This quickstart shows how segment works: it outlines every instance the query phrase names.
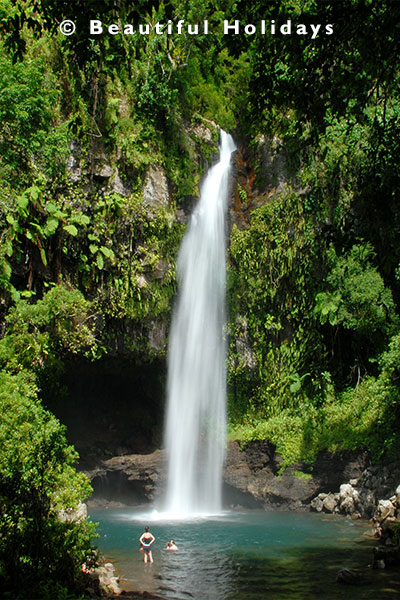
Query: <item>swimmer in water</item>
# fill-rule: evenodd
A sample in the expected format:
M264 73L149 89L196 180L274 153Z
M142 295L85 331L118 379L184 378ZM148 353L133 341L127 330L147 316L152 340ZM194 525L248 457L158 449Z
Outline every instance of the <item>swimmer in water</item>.
M169 540L171 541L167 542L166 547L165 549L171 551L177 551L178 549L178 548L175 543L174 540Z

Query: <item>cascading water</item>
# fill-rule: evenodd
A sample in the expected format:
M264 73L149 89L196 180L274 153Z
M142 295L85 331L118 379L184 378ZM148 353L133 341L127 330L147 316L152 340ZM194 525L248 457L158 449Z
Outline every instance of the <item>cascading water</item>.
M225 221L231 153L236 149L231 136L221 130L220 161L210 169L203 184L199 202L193 213L178 256L177 271L179 294L171 325L168 359L167 412L165 439L168 457L168 478L165 508L167 513L180 517L201 513L218 513L221 509L222 470L224 458L226 430L226 374L225 369L226 347L223 334L225 319L225 291L226 269L225 265L226 237Z

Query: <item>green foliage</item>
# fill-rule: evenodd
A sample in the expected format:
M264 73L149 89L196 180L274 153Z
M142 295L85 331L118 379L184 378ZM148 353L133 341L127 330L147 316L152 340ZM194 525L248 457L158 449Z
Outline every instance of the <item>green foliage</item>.
M0 456L0 588L22 598L28 593L36 597L45 597L48 586L53 586L54 599L66 597L80 588L80 566L92 554L93 526L87 520L71 522L61 518L61 511L76 508L79 500L83 500L90 494L90 486L86 477L76 472L73 466L79 456L67 443L64 429L53 415L42 407L37 395L37 382L48 379L49 372L59 368L56 357L68 353L84 352L94 355L96 344L91 323L90 304L79 291L61 285L52 287L38 302L19 299L7 315L7 330L0 342L0 362L2 370L0 377L0 436L2 443Z
M7 316L7 333L0 341L0 363L3 369L15 373L25 369L42 369L50 355L57 353L76 353L80 352L93 356L97 347L93 331L92 318L90 311L91 305L84 298L80 292L60 285L49 290L42 299L33 304L26 300L18 300Z
M62 169L67 153L67 122L61 124L57 122L59 116L55 110L60 94L56 79L46 67L46 57L41 51L39 43L34 54L26 61L13 64L10 58L5 55L4 48L0 45L0 154L1 158L0 169L2 176L13 181L18 188L26 176L26 170L33 167L36 171L39 169L49 176Z
M367 336L375 334L379 329L389 333L396 320L395 313L395 308L390 290L386 288L383 280L376 268L371 263L374 253L370 244L353 246L347 254L338 258L332 247L326 259L332 266L326 280L329 291L316 294L316 312L320 317L321 323L325 323L328 319L331 325L343 324L345 328L350 329Z
M10 591L17 597L42 597L43 588L51 584L72 590L78 589L80 566L92 552L93 525L86 521L67 522L60 519L60 510L76 508L78 502L90 494L90 486L86 477L72 468L78 454L66 443L65 430L52 414L43 409L37 399L35 385L28 380L24 371L14 375L2 372L0 376L0 436L2 440L0 456L0 588L4 592Z
M255 154L260 136L279 136L287 157L287 168L298 199L286 199L288 216L273 191L264 197L270 205L253 211L245 231L232 230L229 279L232 309L229 369L231 423L243 440L266 437L274 442L285 457L285 465L301 458L312 461L319 450L367 447L375 458L397 451L398 406L397 349L399 282L395 272L400 262L398 242L400 231L396 198L399 185L399 72L396 60L399 40L394 31L392 3L339 2L291 2L251 3L239 2L236 6L245 22L274 19L278 27L290 18L294 29L298 23L334 23L334 35L319 34L316 40L297 35L251 36L246 41L236 36L228 39L229 50L238 57L244 50L250 62L248 108L241 113L241 131L253 134ZM265 157L260 155L260 169L265 167Z
M176 102L176 91L169 83L170 77L166 75L163 65L163 55L160 51L160 46L161 42L159 37L155 36L148 46L147 51L149 55L148 68L144 79L141 83L137 106L139 111L143 113L148 120L156 126L163 127L170 117L172 112L171 109Z
M234 60L229 55L225 48L217 58L216 55L216 46L218 49L218 41L215 46L208 47L204 53L197 52L191 59L186 69L180 76L179 85L184 91L184 108L220 124L223 129L230 131L235 125L235 118L232 108L232 87L231 82L235 65ZM218 73L213 72L211 65L217 59Z
M392 292L376 266L381 261L371 243L353 237L353 244L340 254L324 240L322 222L332 212L326 198L344 209L335 222L342 235L336 238L342 241L347 218L344 207L353 201L347 187L353 185L357 155L349 156L350 169L343 169L340 185L330 185L337 174L334 167L326 173L324 202L317 200L321 179L314 181L303 201L295 195L274 199L267 205L253 212L249 228L243 231L233 229L231 247L230 286L234 321L231 325L232 339L229 364L230 412L233 436L245 443L252 439L270 439L284 458L283 467L299 460L313 461L321 449L333 451L366 447L377 461L384 454L394 457L399 450L396 429L398 421L397 336L393 337L388 350L379 360L381 372L377 373L377 357L385 348L391 336L398 331L398 318ZM354 390L348 387L350 378L355 384ZM327 153L327 166L334 155ZM358 164L367 165L363 157Z
M160 206L148 207L144 205L142 194L136 193L127 198L114 194L95 197L93 202L94 214L91 224L87 229L87 237L78 239L71 244L68 250L69 259L77 265L75 282L90 294L95 286L97 306L106 319L132 319L138 322L148 317L168 314L170 310L171 300L175 292L175 274L173 266L183 231L174 218L174 206Z
M244 205L247 201L247 194L245 189L239 184L238 185L238 193L241 201Z
M302 471L297 470L293 470L293 475L299 479L306 481L312 480L312 476L310 473L306 473Z
M276 445L276 451L282 456L283 460L280 471L282 473L287 466L296 462L301 459L310 462L315 459L317 449L314 444L304 445L305 431L305 423L308 423L307 428L312 431L313 427L309 424L315 419L315 410L311 410L311 413L305 414L298 414L294 413L288 409L284 409L279 415L271 416L268 420L250 419L243 425L238 425L233 427L230 435L231 439L237 439L244 444L252 440L261 439L267 439Z
M106 0L100 2L103 22L150 23L181 17L187 24L209 20L209 35L168 35L100 36L95 40L87 35L87 20L99 17L99 1L64 3L40 0L34 2L1 0L0 97L0 284L7 330L0 344L0 366L29 383L57 378L65 355L72 352L99 356L101 346L114 345L116 331L128 350L151 359L147 329L157 321L167 325L176 288L174 266L183 230L175 215L197 194L206 161L211 161L218 133L212 122L239 133L241 150L256 162L257 184L264 190L266 154L260 151L260 140L270 138L272 147L280 146L279 193L271 182L264 194L251 185L237 188L243 209L257 206L242 229L232 228L228 274L230 350L228 359L229 409L233 432L244 441L264 436L275 443L286 465L300 458L312 461L320 449L367 447L375 456L396 451L398 418L398 304L400 300L398 191L400 182L400 135L398 7L386 0L378 3L361 0L289 0L220 2L184 0L166 4L142 0L132 5ZM223 19L239 17L243 24L275 19L277 27L291 18L293 29L299 23L334 23L334 35L285 35L217 35ZM171 201L167 207L144 202L143 189L150 166L166 177ZM76 22L77 34L65 38L57 33L57 24L67 17ZM67 163L79 162L78 177L64 171ZM124 186L124 195L116 194L117 173ZM115 172L109 180L100 170L104 164ZM93 316L97 320L99 341L94 340Z
M376 3L363 0L333 0L320 3L312 1L300 2L273 0L266 5L262 1L248 2L240 0L234 4L244 23L256 23L262 19L275 21L277 28L291 19L294 30L291 35L270 35L268 41L261 35L250 37L248 43L251 60L250 96L251 118L255 125L262 114L274 129L283 115L292 109L296 128L300 130L312 123L312 136L325 129L327 116L353 115L359 120L365 107L372 99L386 97L397 88L397 58L399 51L399 40L396 30L400 7L387 0ZM322 29L314 41L310 35L297 35L295 29L299 23L305 24L310 34L310 23L322 23ZM228 42L238 52L242 50L244 44L234 38ZM333 34L327 36L323 27L329 23L333 25Z
M319 250L316 240L313 218L308 215L300 198L293 191L289 192L254 211L249 229L241 231L233 227L230 246L231 264L229 272L229 287L232 313L231 332L240 335L237 327L242 315L246 321L253 357L257 365L257 370L253 369L253 388L248 399L250 409L272 410L273 406L284 406L306 385L319 378L318 372L312 372L312 377L308 380L313 364L318 364L320 355L320 338L314 326L314 316L309 309L314 287L314 270L319 261ZM232 385L237 377L243 377L248 370L232 342L229 374Z
M384 456L392 460L397 459L400 451L400 444L396 431L400 393L398 377L395 385L387 383L385 371L376 379L372 377L364 379L357 388L347 390L319 407L313 407L307 402L298 407L286 408L279 413L264 419L248 417L243 425L231 425L230 439L239 439L243 444L256 439L267 439L274 443L277 451L283 458L281 470L298 461L313 462L316 458L319 451L326 450L333 452L363 448L370 453L372 460L377 461Z

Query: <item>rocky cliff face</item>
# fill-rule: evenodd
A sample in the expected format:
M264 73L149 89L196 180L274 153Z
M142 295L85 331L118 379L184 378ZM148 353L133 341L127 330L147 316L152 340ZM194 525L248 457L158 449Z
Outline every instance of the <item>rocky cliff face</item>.
M352 477L359 476L365 467L367 460L366 455L355 452L348 452L337 455L326 453L321 453L310 470L310 465L299 463L292 465L279 474L282 458L276 453L273 445L265 441L255 441L248 444L241 450L237 442L230 443L225 468L225 482L237 489L251 495L264 509L280 509L301 510L308 509L310 501L321 491L329 490Z
M235 161L234 173L235 183L230 202L230 216L231 224L235 224L240 229L247 229L253 210L269 201L284 191L285 187L288 183L295 185L296 183L290 173L287 151L280 140L276 138L271 139L261 136L255 148L250 150L245 140L239 141Z
M400 516L398 509L399 498L397 491L400 480L400 467L396 464L380 466L367 466L358 477L344 479L345 483L333 488L330 493L321 493L312 500L310 509L321 512L347 514L353 517L371 517L375 515L381 519L389 517Z
M224 472L224 502L226 506L241 506L249 508L263 508L267 510L309 510L311 500L321 493L336 489L343 482L361 476L367 464L367 455L351 452L338 455L322 454L313 466L312 473L307 472L308 467L300 463L292 466L279 475L281 459L271 444L262 441L249 443L242 450L237 442L229 442ZM164 450L146 455L130 455L113 457L88 472L94 487L93 500L125 502L129 504L137 504L154 501L164 493L166 480Z

